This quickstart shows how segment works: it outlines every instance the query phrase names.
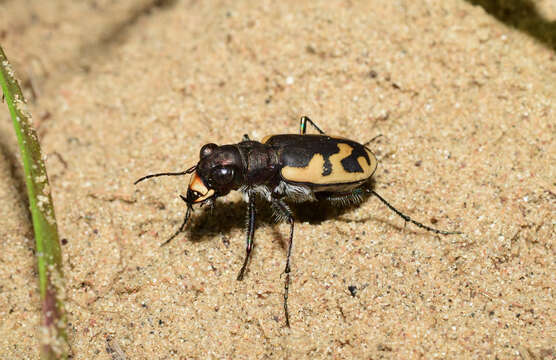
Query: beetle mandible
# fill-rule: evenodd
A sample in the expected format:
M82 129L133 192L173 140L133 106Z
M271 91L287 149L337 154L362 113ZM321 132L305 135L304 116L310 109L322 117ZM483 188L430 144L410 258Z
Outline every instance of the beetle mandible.
M137 180L135 184L147 179L160 176L176 176L192 174L187 191L186 196L179 195L188 207L185 216L179 229L161 245L165 245L183 231L190 217L194 204L213 206L216 199L234 190L240 191L248 205L246 247L245 259L236 280L243 279L253 245L255 225L255 199L257 195L269 201L279 218L287 220L290 225L290 232L285 269L284 304L285 323L289 328L288 296L290 281L290 261L293 243L294 225L293 214L285 200L299 202L320 200L322 199L345 203L360 203L364 193L373 195L404 220L428 231L444 235L461 234L461 232L439 230L415 221L394 207L374 190L364 186L372 177L377 167L377 159L367 146L370 142L363 144L344 138L326 135L309 117L303 116L300 121L300 134L284 134L267 136L259 142L251 140L246 134L240 143L219 146L213 143L205 144L200 151L200 159L197 164L182 172L166 172L147 175ZM306 134L308 122L317 130L320 134Z

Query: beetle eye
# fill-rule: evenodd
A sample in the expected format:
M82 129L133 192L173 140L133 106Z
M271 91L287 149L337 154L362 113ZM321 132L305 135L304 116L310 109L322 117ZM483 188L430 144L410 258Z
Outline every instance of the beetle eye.
M210 144L206 144L201 148L200 153L200 157L201 159L209 155L218 147L217 145L213 143L208 143Z
M222 185L230 183L233 180L234 174L233 168L229 167L220 166L215 168L212 172L212 177L216 183Z

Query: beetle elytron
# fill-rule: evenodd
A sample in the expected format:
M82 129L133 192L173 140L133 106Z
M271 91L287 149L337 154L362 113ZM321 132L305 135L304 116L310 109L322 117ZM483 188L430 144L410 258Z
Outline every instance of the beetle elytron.
M395 208L373 190L363 186L370 180L377 167L377 160L373 153L365 145L344 138L327 135L305 115L300 122L300 134L287 134L266 136L261 142L250 140L246 134L240 143L220 146L210 143L203 146L200 151L200 159L198 163L185 171L174 173L168 172L148 175L138 179L135 183L154 177L163 176L193 174L190 180L186 196L180 195L181 199L187 204L186 214L180 229L161 245L166 244L185 229L194 204L213 206L216 198L227 195L231 190L237 190L243 193L244 198L248 205L248 219L245 260L236 279L242 281L253 245L255 222L255 196L259 195L269 201L278 217L287 220L290 225L290 233L285 270L284 307L286 325L289 327L289 317L287 300L290 281L290 260L293 243L294 223L293 215L285 200L292 200L298 202L324 199L346 203L359 203L364 193L372 194L403 219L431 232L445 235L461 233L435 229L413 220ZM311 124L320 134L306 134L307 123Z

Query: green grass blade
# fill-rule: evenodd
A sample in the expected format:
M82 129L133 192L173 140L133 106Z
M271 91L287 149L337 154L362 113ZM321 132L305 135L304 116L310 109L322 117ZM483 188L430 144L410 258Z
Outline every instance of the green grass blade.
M67 355L66 321L63 300L65 293L62 268L62 258L53 205L46 171L37 135L32 125L31 116L27 109L25 100L11 66L8 61L2 48L0 46L0 83L14 126L22 157L26 183L35 236L42 310L41 341L41 359L65 359Z

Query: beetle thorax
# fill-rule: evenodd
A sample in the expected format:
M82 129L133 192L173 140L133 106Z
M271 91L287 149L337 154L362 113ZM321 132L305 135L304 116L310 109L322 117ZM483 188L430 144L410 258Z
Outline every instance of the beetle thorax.
M270 147L255 141L246 141L239 144L238 148L244 159L246 166L245 176L246 176L248 186L267 185L275 185L279 181L278 166L278 159L275 150Z

